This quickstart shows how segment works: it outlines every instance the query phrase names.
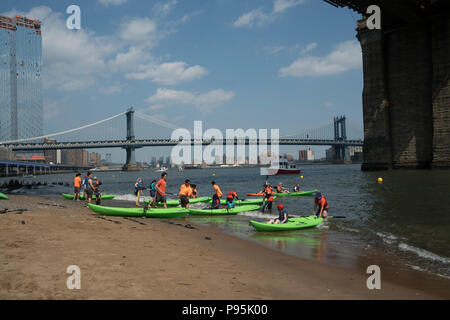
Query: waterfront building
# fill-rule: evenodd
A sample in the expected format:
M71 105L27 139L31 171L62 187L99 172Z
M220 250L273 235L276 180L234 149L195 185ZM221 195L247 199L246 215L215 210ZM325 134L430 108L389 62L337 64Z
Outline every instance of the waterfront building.
M0 115L0 141L6 141L43 135L43 109L41 73L42 63L42 50L41 27L40 21L18 16L11 18L0 15Z

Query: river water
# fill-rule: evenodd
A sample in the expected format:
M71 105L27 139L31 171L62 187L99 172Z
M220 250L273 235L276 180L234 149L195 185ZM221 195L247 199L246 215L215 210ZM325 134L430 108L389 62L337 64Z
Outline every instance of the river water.
M255 212L242 213L237 216L190 217L191 221L200 224L209 224L220 227L227 233L297 256L343 267L354 267L370 256L382 255L384 260L392 261L398 268L412 269L450 279L450 203L449 198L450 170L426 170L422 171L402 170L375 172L362 172L359 165L301 165L303 180L298 176L279 176L268 179L273 185L281 182L290 189L298 182L303 190L319 189L327 198L330 208L329 215L344 218L332 218L315 229L273 233L257 233L248 224L250 219L265 220L277 214ZM241 198L245 198L245 193L259 191L266 178L259 174L259 168L243 168L192 169L181 172L169 169L168 192L176 193L186 177L197 184L200 196L211 196L212 190L210 182L214 179L225 193L232 189L236 190ZM151 170L136 172L98 172L94 174L103 182L102 193L117 194L116 199L122 201L121 206L134 205L133 185L137 177L142 177L146 186L161 174ZM19 178L25 181L46 181L49 185L16 190L15 193L58 195L63 192L72 193L73 174L61 174L35 177ZM279 200L287 209L290 215L307 215L313 212L313 197L285 197ZM384 178L382 183L377 182L378 177ZM56 185L59 181L69 185ZM200 207L206 204L195 204Z

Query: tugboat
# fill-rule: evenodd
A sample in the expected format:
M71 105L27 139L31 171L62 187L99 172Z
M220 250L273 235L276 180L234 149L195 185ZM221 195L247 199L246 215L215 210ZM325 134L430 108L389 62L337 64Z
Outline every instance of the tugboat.
M279 175L296 174L300 174L301 170L297 168L296 164L291 161L289 161L285 159L279 159L279 167L278 169L274 167L261 168L261 174L266 175Z

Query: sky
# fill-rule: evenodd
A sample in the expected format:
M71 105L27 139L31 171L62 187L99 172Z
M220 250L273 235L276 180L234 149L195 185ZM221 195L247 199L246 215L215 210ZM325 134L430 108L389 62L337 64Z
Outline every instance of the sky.
M0 14L10 16L18 14L42 20L43 54L44 133L51 133L78 127L122 112L130 106L150 116L180 127L192 129L194 120L202 120L204 128L269 128L279 128L281 136L304 131L332 121L333 116L345 114L349 122L362 128L362 89L363 83L361 49L356 37L355 25L359 15L345 8L336 8L320 0L173 0L157 1L139 0L45 1L1 0ZM70 30L66 27L67 7L75 3L81 8L81 30ZM170 153L168 148L145 148L137 151L137 161L147 161L152 157ZM148 123L144 130L148 137L170 137L171 130ZM125 151L102 149L100 153L112 152L114 161L124 161ZM301 147L281 147L281 152L296 154ZM313 148L323 157L323 148Z

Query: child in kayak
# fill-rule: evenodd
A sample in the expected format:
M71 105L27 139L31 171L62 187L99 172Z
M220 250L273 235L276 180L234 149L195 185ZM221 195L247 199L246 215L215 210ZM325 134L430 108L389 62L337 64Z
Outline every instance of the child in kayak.
M300 188L300 184L298 183L296 184L295 184L294 188L294 192L300 192L301 191Z
M268 223L269 224L283 224L288 222L288 214L287 210L285 210L283 205L282 204L278 204L277 207L279 213L279 217L275 219L271 219Z
M283 187L283 186L282 182L279 182L278 186L276 188L277 193L282 193L289 192L289 190L287 188Z
M315 195L313 216L314 214L319 218L323 216L324 219L326 219L329 208L327 201L327 200L324 195L320 192L316 192Z

